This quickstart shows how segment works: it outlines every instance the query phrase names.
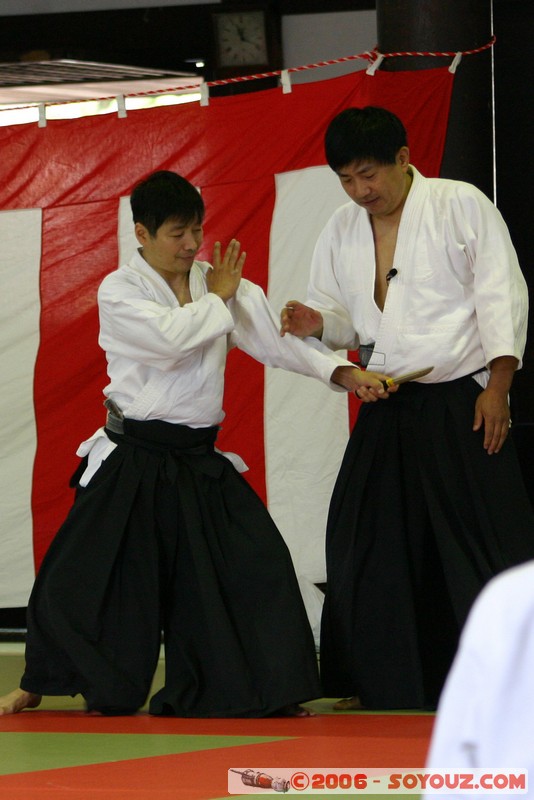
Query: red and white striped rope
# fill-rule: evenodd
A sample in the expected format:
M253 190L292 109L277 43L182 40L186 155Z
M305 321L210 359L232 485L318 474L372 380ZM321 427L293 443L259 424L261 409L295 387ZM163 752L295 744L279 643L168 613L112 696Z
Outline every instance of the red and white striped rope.
M359 59L364 59L372 63L382 56L383 58L400 57L455 57L459 53L450 51L440 52L412 52L408 51L388 53L380 53L376 47L371 51L367 51L361 54L346 56L335 59L317 62L290 68L284 71L290 73L324 67ZM215 80L203 84L208 87L217 86L272 77L280 77L283 71L279 70ZM124 97L137 97L170 94L190 90L201 89L198 84L176 87L167 87L160 89L128 94ZM116 96L111 96L63 101L50 102L39 104L45 107L71 104L75 102L100 102L116 99ZM458 51L462 56L476 54L492 47L495 43L496 37L492 36L491 40L483 46L470 50ZM18 110L29 108L35 108L35 104L30 106L17 106ZM4 110L9 109L0 109L0 113Z
M379 53L376 48L372 52L377 57L381 55L385 58L394 57L414 56L433 57L453 57L457 55L457 52L449 51L441 52L419 51L410 52L412 51L385 53ZM481 52L493 46L496 40L496 36L494 34L490 41L486 44L474 49L462 51L458 51L462 56L474 54Z

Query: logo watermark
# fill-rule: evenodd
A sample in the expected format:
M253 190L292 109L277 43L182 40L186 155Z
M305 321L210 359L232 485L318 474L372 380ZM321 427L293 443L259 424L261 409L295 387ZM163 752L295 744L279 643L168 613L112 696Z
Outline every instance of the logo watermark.
M383 769L375 768L268 768L256 769L245 767L237 767L228 769L228 794L270 794L281 793L305 796L312 795L336 794L355 797L361 792L363 796L374 794L409 794L420 793L442 795L470 795L507 796L527 794L528 786L528 773L524 768L512 769L442 770L418 768Z

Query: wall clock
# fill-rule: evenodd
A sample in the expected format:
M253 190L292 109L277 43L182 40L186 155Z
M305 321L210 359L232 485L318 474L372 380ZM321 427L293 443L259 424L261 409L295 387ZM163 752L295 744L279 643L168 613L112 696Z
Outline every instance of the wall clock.
M213 13L213 18L215 29L217 67L221 69L256 66L269 66L269 51L266 12L260 8L259 10L239 10Z

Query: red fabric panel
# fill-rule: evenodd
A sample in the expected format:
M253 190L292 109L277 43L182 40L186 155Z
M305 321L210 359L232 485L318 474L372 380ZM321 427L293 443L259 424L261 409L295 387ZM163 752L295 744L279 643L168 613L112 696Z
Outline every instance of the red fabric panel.
M323 137L327 124L339 111L351 105L382 104L398 114L407 126L413 161L427 177L439 174L454 76L445 68L424 71L366 74L364 70L339 78L294 86L290 95L278 89L214 99L205 108L195 104L129 112L123 120L113 114L76 120L51 120L46 127L23 125L0 128L0 209L44 208L43 233L41 343L35 371L35 405L38 439L34 476L33 506L36 565L73 499L66 482L76 463L73 453L78 443L103 422L102 389L105 384L104 359L97 346L96 289L103 276L117 267L117 199L129 193L136 182L155 169L176 169L201 189L208 208L204 257L209 258L215 236L225 242L238 234L248 251L245 275L267 288L269 235L274 198L274 174L324 164ZM225 405L228 415L220 438L220 446L239 451L251 468L250 481L265 498L263 455L263 369L244 356L231 356L229 364Z
M79 462L74 453L81 440L90 436L105 420L101 391L107 382L103 352L97 347L98 319L96 303L97 288L104 276L117 266L116 224L117 202L112 200L43 211L43 244L41 268L41 319L39 352L35 369L34 399L38 444L34 467L32 504L34 524L34 556L37 567L72 501L72 493L68 488L69 478Z
M29 125L0 128L0 143L3 157L0 166L0 205L1 209L43 207L82 203L127 195L136 181L154 169L176 169L198 186L231 184L241 180L253 182L260 177L325 163L322 144L324 131L330 119L347 106L372 104L385 106L399 115L407 127L414 162L426 176L438 176L454 76L445 68L413 72L381 73L369 76L363 71L329 80L295 86L289 95L278 89L213 99L206 108L196 104L132 111L122 120L111 114L74 120L50 120L45 128ZM255 199L243 197L252 206Z

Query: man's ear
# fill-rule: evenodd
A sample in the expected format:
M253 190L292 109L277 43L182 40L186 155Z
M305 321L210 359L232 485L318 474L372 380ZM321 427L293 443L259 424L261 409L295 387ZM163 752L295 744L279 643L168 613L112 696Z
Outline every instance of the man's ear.
M402 146L399 150L397 154L397 161L401 167L406 168L409 166L409 148L406 146Z
M140 222L136 222L134 228L134 232L137 239L140 245L145 245L150 237L150 235L146 227Z

